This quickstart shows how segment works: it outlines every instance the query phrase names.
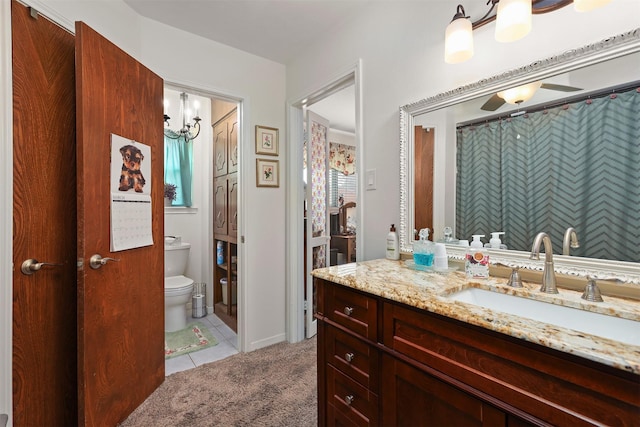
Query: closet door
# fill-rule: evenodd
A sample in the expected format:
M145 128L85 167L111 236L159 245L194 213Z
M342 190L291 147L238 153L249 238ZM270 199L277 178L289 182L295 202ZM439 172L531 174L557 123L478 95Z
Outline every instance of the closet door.
M228 135L227 126L227 121L220 121L214 125L213 130L214 158L214 177L218 177L226 175L228 171L228 143L227 139Z
M228 227L227 214L228 210L227 195L228 192L227 187L227 180L225 176L214 180L214 236L226 236L228 233Z

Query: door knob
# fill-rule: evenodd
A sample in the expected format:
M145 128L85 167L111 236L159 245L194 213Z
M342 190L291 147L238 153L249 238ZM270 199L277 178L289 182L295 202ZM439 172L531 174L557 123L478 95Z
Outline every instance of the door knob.
M21 268L21 272L26 275L31 275L40 270L44 266L60 266L63 264L55 263L51 263L39 262L34 259L27 259L22 263Z
M110 261L118 262L121 260L119 259L118 259L106 257L103 258L102 256L98 254L94 254L94 255L90 257L90 267L93 269L98 269L105 264Z

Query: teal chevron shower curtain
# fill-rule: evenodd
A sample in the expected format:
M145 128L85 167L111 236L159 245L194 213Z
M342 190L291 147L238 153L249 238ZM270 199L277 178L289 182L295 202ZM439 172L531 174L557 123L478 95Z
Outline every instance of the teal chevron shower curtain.
M561 253L564 233L568 227L575 227L582 247L572 250L572 255L640 262L640 93L634 89L623 93L573 103L512 118L459 128L457 134L457 160L456 233L459 238L469 239L472 234L485 234L488 238L491 231L506 231L503 241L511 249L528 251L536 234L543 230L551 236L555 253Z

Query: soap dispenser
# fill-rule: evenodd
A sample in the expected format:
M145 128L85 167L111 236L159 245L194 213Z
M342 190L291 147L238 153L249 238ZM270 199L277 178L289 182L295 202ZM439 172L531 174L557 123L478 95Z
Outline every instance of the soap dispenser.
M489 254L486 252L480 239L483 235L473 235L473 240L470 245L465 257L465 270L468 278L489 278Z
M391 224L390 230L387 236L386 243L386 258L392 260L400 260L399 245L399 240L395 228L395 224Z
M489 242L490 244L490 248L495 249L501 249L502 247L502 242L499 236L506 234L503 232L492 232L491 235L492 236Z
M418 265L430 267L433 265L434 259L434 243L429 240L428 241L430 229L429 228L425 228L420 230L419 234L419 240L413 242L413 255L415 264Z
M472 235L473 240L472 241L469 246L472 248L483 248L483 242L479 239L486 236L484 235Z

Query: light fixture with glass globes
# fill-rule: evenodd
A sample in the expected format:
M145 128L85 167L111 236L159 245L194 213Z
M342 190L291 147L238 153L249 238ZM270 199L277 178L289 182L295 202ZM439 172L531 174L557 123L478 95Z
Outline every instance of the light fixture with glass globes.
M195 139L200 134L200 124L201 118L198 116L199 112L199 105L198 100L194 101L195 117L193 117L193 123L191 122L192 118L191 116L192 112L190 108L187 94L183 92L180 95L181 104L180 105L180 113L182 117L182 128L176 132L169 128L169 122L170 118L167 114L167 111L169 104L165 98L164 103L165 110L164 117L165 126L164 135L171 139L176 139L183 138L187 143Z
M497 41L506 43L521 39L531 31L532 23L532 14L541 14L554 11L573 3L575 11L584 12L603 6L612 0L488 0L489 10L483 17L472 23L469 16L467 16L462 5L457 6L456 13L447 28L445 34L445 62L452 64L464 62L473 56L474 50L472 31L492 21L496 21L495 37ZM493 13L497 6L497 12Z

